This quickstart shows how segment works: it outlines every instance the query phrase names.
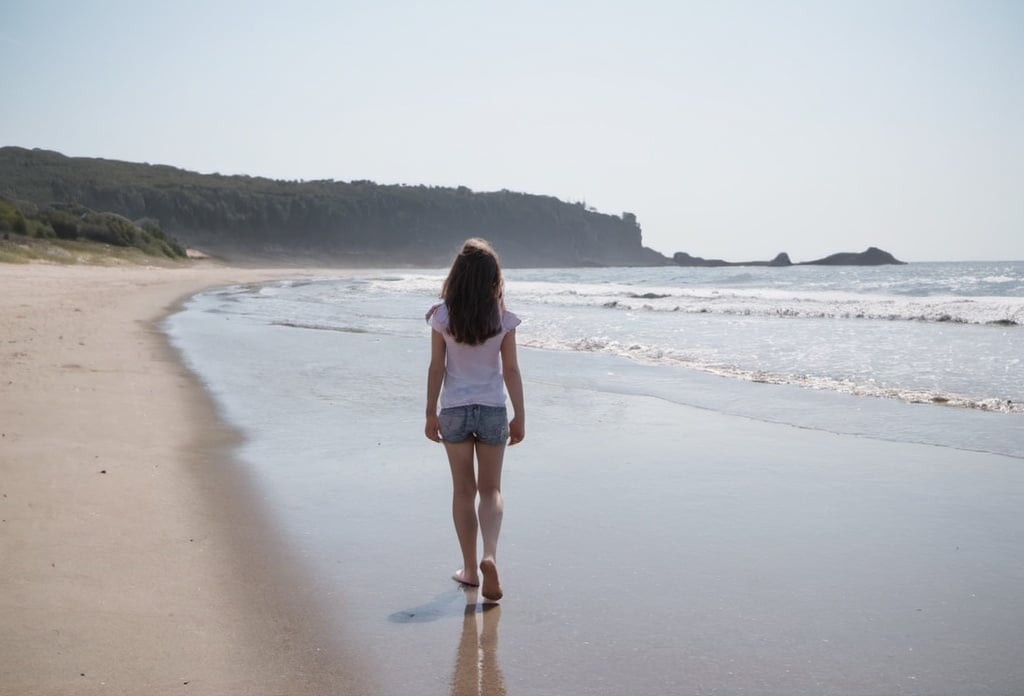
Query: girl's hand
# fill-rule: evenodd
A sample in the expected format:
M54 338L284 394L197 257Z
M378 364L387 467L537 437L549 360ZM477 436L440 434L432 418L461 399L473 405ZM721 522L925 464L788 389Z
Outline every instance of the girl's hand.
M509 441L510 446L515 445L522 441L525 437L525 425L522 419L517 416L509 422L509 432L510 436Z
M429 415L426 417L425 436L429 439L435 442L441 442L441 439L439 429L439 419L437 415Z

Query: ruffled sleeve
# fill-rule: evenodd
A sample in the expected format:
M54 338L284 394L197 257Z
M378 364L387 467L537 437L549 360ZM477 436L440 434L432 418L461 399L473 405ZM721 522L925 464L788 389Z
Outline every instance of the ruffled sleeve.
M520 325L521 321L517 315L509 311L505 311L502 320L502 333L507 333Z
M447 309L443 302L439 302L431 307L426 314L425 318L428 324L435 330L443 334L447 331L448 316Z

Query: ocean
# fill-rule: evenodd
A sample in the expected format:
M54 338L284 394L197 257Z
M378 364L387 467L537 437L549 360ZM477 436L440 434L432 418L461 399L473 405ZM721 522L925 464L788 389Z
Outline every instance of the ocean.
M517 338L523 348L574 354L580 376L597 355L614 360L605 387L655 395L679 403L726 410L755 418L1024 457L1024 262L930 263L875 267L509 269L505 273L507 305L523 319ZM198 374L213 383L217 354L207 357L202 337L190 326L214 323L213 349L233 326L262 332L238 359L258 361L260 349L288 331L296 341L314 331L364 334L382 338L428 339L423 313L436 300L445 269L356 272L341 278L308 279L219 289L199 295L169 324L170 332ZM941 423L936 433L911 432L884 416L860 429L846 417L875 398L933 409L992 413L987 420L958 415L964 426L951 434L945 426L959 417L932 413ZM296 384L288 388L314 393L330 383L330 364L325 374L308 374L308 385ZM719 376L699 389L674 388L699 375ZM854 397L822 400L813 393ZM758 386L745 392L729 381ZM632 384L622 378L624 371L637 378ZM729 407L714 396L728 394ZM767 384L788 388L769 391Z
M1019 574L1019 465L1024 449L1024 261L867 267L506 269L506 302L523 321L517 331L528 413L527 439L505 457L506 521L500 552L505 590L500 682L522 693L675 693L703 679L731 693L821 693L828 682L844 693L936 693L963 678L973 693L997 693L1020 675L997 649L1020 638L1013 581ZM190 299L164 326L170 340L244 439L236 455L255 483L264 507L308 570L309 592L322 599L346 650L369 652L380 665L380 693L439 694L476 664L476 626L463 619L464 596L447 578L459 562L449 511L450 484L443 452L422 434L430 334L423 315L436 300L446 269L386 269L212 289ZM909 597L934 611L903 619ZM983 615L962 599L979 593L989 592Z

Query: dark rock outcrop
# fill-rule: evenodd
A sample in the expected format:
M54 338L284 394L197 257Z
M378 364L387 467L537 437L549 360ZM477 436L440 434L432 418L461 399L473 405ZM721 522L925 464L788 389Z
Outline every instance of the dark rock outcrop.
M905 265L906 262L897 260L892 254L876 247L869 247L866 251L858 253L843 252L834 254L817 260L806 262L799 265L830 265L834 266L847 265L869 266L878 265Z
M705 259L700 257L696 257L684 252L677 252L673 257L673 261L676 265L688 267L721 267L744 266L760 266L783 267L793 265L787 253L783 252L770 261L729 262L719 259Z
M905 262L899 261L889 253L875 247L871 247L864 252L858 253L837 253L824 258L813 261L794 264L786 252L782 252L770 261L729 262L719 259L707 259L692 256L684 252L678 252L673 255L672 261L677 265L687 267L748 267L752 266L773 267L786 267L794 265L860 265L864 266L875 265L905 265Z
M700 257L696 257L684 252L678 252L673 255L673 262L679 266L694 267L717 267L737 265L720 259L705 259Z

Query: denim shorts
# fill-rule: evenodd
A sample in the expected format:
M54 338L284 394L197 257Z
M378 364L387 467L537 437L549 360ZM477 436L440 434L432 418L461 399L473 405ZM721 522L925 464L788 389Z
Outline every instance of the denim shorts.
M493 445L506 444L509 435L507 411L504 406L498 407L475 405L469 405L442 409L439 415L440 430L443 441L451 443L460 443L471 437L484 444Z

